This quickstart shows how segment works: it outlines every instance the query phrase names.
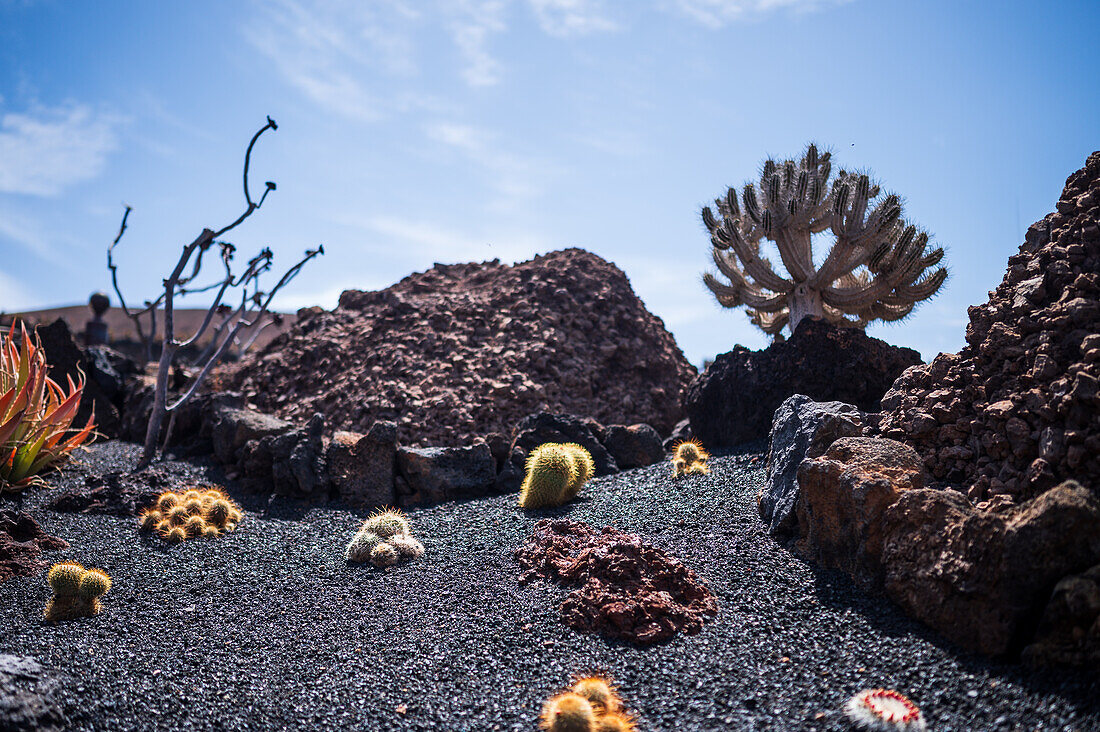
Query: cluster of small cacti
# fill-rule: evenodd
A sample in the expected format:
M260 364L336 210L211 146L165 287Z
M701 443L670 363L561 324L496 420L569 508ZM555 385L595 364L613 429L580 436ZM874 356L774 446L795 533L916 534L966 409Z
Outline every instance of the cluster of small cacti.
M701 443L693 439L680 442L675 447L672 460L674 477L680 477L687 474L697 473L702 474L709 474L709 468L706 463L709 455L703 447Z
M575 443L544 443L533 450L526 460L526 474L520 489L519 505L526 509L544 508L562 505L576 497L583 486L595 474L595 465L591 455L586 449Z
M159 496L154 506L142 512L139 518L141 532L155 532L169 543L179 543L190 538L200 537L215 538L224 532L233 531L244 517L240 507L218 488L204 490L192 489L182 493L168 491Z
M73 562L62 562L53 565L48 574L48 580L54 594L45 607L45 618L51 622L95 615L102 611L99 599L111 589L111 579L105 571L98 569L86 569L80 564Z
M557 695L548 700L544 706L539 726L548 732L633 732L635 726L631 717L624 711L622 703L610 681L601 676L580 678L570 690Z
M424 554L424 546L412 536L408 519L402 512L396 509L390 509L373 514L365 520L347 547L345 557L347 561L359 563L369 561L376 567L385 567L397 564L403 558L412 560Z
M895 690L879 689L870 689L859 692L844 705L844 713L856 728L869 732L925 732L926 723L918 707L906 697Z

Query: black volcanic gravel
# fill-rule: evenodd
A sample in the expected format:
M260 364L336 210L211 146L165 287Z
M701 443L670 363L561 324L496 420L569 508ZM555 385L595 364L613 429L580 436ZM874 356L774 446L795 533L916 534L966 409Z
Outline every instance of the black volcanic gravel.
M711 459L712 474L673 481L665 464L592 480L579 501L560 509L524 515L511 495L446 504L410 512L414 532L428 550L421 560L385 571L345 564L342 554L361 517L338 507L309 508L232 492L248 513L237 531L215 540L191 540L173 548L138 534L133 517L52 513L42 507L54 491L35 491L21 503L50 533L71 541L72 549L53 553L51 560L71 559L108 570L115 582L100 616L51 626L44 623L41 610L50 595L44 574L0 583L0 653L32 656L64 680L57 694L73 730L535 730L542 701L578 671L602 670L615 677L642 730L847 730L840 708L850 695L866 687L896 688L922 707L932 730L1100 730L1100 678L1066 671L1036 672L963 654L905 617L886 600L863 596L839 573L817 571L768 539L756 514L754 495L764 479L759 453L724 453ZM686 562L719 598L720 614L697 634L645 649L577 633L558 622L558 606L566 590L541 582L519 587L513 553L538 518L559 515L637 533ZM91 448L82 466L50 480L63 487L90 472L125 469L139 448L111 441ZM181 480L218 477L201 464L169 463Z

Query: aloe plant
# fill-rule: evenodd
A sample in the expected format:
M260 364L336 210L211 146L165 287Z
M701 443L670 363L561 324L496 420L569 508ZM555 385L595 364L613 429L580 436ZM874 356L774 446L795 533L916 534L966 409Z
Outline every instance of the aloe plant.
M715 200L718 216L708 207L702 208L702 219L711 237L713 262L728 283L707 272L702 280L723 307L747 306L752 323L779 339L785 326L792 334L803 317L821 317L838 326L864 328L873 320L896 321L908 315L917 303L935 295L948 277L945 268L935 268L945 255L942 248L929 249L929 235L903 219L901 199L895 194L886 194L865 175L841 170L831 184L831 155L810 144L800 160L765 161L758 189L754 183L745 184L739 197L737 188L729 188L725 196ZM827 232L836 237L824 259L814 258L813 236ZM774 242L786 272L778 272L762 254L761 240Z
M6 336L0 331L0 493L18 491L40 481L39 473L58 465L76 448L85 442L94 430L94 411L83 429L69 429L78 410L85 383L82 374L77 384L69 376L67 390L48 377L45 353L36 334L33 343L21 323L20 328L21 344L17 346L14 321Z

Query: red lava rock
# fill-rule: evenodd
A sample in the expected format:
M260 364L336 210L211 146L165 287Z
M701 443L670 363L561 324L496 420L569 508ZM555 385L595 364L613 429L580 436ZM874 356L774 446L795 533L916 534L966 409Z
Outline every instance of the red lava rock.
M521 584L538 578L580 587L569 594L560 607L563 623L582 632L595 632L643 645L668 641L678 632L693 634L699 632L706 617L717 615L717 599L697 578L694 572L662 550L644 543L640 537L608 527L599 530L589 525L567 519L543 519L536 523L530 540L514 552L522 570Z
M46 534L34 519L27 514L8 509L0 509L0 583L17 576L33 576L45 568L48 562L40 558L41 551L52 551L68 548L69 544L63 540Z
M397 422L400 441L404 445L459 446L492 432L508 434L521 418L540 411L584 415L605 424L648 424L667 435L682 417L681 399L695 373L661 320L647 311L621 269L595 255L577 248L549 253L512 266L491 262L433 266L378 292L344 291L336 310L305 310L292 330L237 364L226 366L216 381L219 388L237 389L262 411L301 423L317 411L325 414L330 427L364 433L379 419Z
M971 500L997 510L1007 510L1070 478L1092 487L1100 483L1100 239L1100 150L1089 155L1085 167L1068 178L1056 211L1030 227L1018 253L1009 258L1007 273L986 304L970 307L965 347L959 354L941 354L928 365L906 369L882 400L881 434L913 445L934 478L946 484L963 485Z

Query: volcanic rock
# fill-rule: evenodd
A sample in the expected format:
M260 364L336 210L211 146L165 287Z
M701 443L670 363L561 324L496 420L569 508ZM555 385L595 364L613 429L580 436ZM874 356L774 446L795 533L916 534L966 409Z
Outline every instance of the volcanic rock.
M1025 648L1022 655L1024 661L1032 665L1069 665L1100 669L1100 565L1096 565L1083 573L1067 577L1058 582L1045 609L1034 642Z
M1005 276L986 304L970 308L965 347L957 354L942 354L928 365L907 370L882 400L882 434L915 446L933 477L944 483L964 486L972 500L983 501L999 494L1011 498L994 504L1007 508L1070 478L1095 488L1100 484L1100 285L1100 152L1092 153L1084 168L1069 176L1055 212L1030 227L1018 253L1009 258Z
M601 442L611 455L620 469L624 470L647 466L663 461L665 455L660 435L650 425L638 424L629 426L619 425L610 425L605 428Z
M378 419L397 422L400 443L412 446L460 446L492 431L507 434L518 420L539 410L586 415L606 424L648 423L664 435L682 418L681 398L695 373L660 320L648 312L632 290L625 274L611 263L581 249L553 252L513 266L493 262L433 266L379 292L345 291L336 310L305 312L291 331L222 372L218 385L238 388L260 409L297 422L321 411L335 428L364 432Z
M410 448L402 446L397 449L397 465L400 476L404 479L398 500L403 505L433 504L452 499L481 496L492 492L496 479L495 463L487 443L480 442L463 447Z
M919 353L911 349L892 346L855 328L840 328L820 319L804 317L789 340L777 342L762 351L752 351L740 345L720 356L690 386L685 405L694 435L710 448L736 445L767 437L775 410L790 396L803 393L816 401L839 401L855 405L864 412L878 411L880 399L906 368L921 363Z
M43 551L53 551L68 548L69 544L63 540L46 534L35 520L26 514L9 509L0 509L0 582L19 576L33 576L45 568L46 562L40 556Z
M84 377L85 387L78 410L72 424L83 428L94 410L97 431L108 437L119 437L122 429L122 411L126 396L125 384L127 378L140 372L140 368L129 358L105 346L96 346L82 349L77 345L65 320L59 318L49 325L36 327L49 367L49 377L67 389L67 377L76 383Z
M1039 617L1056 583L1067 575L1082 572L1100 562L1100 500L1089 490L1070 480L1002 514L975 509L961 493L951 490L922 489L905 492L884 512L882 546L886 593L907 612L965 648L989 655L1016 653L1032 638Z
M20 732L33 730L37 732L58 732L68 727L68 721L64 715L57 697L57 692L60 682L45 671L34 658L2 654L0 658L0 732Z
M706 618L717 614L717 600L686 566L659 549L644 543L638 536L621 532L611 527L598 530L586 524L566 519L542 519L535 524L531 538L514 553L521 569L521 584L537 578L580 587L569 593L560 608L563 622L574 629L626 640L642 646L671 640L677 632L697 634Z
M252 410L225 407L215 411L213 416L212 433L213 446L216 457L223 463L233 463L238 457L237 453L250 441L256 441L266 437L274 437L292 431L296 426L291 422Z
M358 508L371 508L395 505L394 486L395 465L397 449L397 425L392 422L375 422L366 435L342 431L336 432L330 444L326 457L330 477L342 500Z
M789 538L797 532L796 504L798 497L798 469L804 459L820 457L838 438L861 436L864 417L855 406L838 402L816 402L804 395L797 394L786 399L774 413L772 429L770 433L766 484L758 499L758 508L761 516L768 525L768 532L774 537L782 539Z
M326 462L323 435L325 420L323 415L315 413L303 427L267 435L247 441L236 453L237 463L244 475L246 485L251 489L290 497L308 499L327 499L330 483ZM262 415L271 422L265 424L273 429L280 420ZM255 414L240 409L243 414ZM253 427L260 422L252 422Z
M599 440L599 435L604 433L604 428L593 420L585 420L573 415L540 412L523 418L515 427L513 433L512 450L521 449L525 456L540 445L550 442L561 443L576 443L588 450L594 461L597 476L614 474L619 471L615 460Z
M94 514L108 514L120 516L132 516L154 503L160 494L176 485L178 480L154 466L138 473L113 471L100 475L86 475L83 487L65 490L50 501L47 505L50 509L63 512Z
M798 550L821 565L845 570L861 588L876 589L882 586L881 560L884 511L905 492L923 488L922 468L919 457L911 447L892 440L878 438L846 437L835 441L820 458L808 458L801 463L797 475L799 489L796 507L799 533Z

